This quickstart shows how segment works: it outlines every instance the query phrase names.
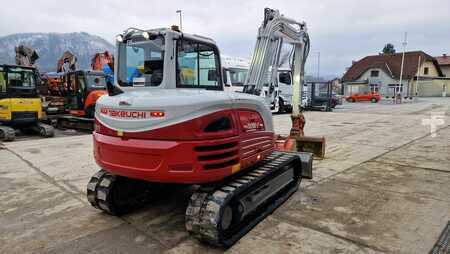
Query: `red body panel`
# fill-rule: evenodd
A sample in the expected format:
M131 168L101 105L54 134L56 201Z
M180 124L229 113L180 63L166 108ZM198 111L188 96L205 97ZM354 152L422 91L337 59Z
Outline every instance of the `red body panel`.
M257 112L245 110L225 110L182 123L159 129L138 133L118 133L96 122L96 129L93 134L94 140L94 155L97 163L103 168L115 174L154 182L196 184L218 181L230 175L253 165L270 154L274 149L275 144L273 131L265 131L263 121ZM232 119L232 129L214 132L214 135L202 131L208 124L225 115Z

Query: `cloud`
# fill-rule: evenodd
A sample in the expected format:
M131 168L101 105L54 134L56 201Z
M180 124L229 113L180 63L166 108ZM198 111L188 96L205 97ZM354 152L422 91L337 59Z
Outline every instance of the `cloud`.
M187 0L183 1L167 0L162 1L136 0L123 1L119 0L100 1L90 0L67 1L63 0L24 0L20 1L10 1L0 9L0 36L20 32L71 32L82 31L99 35L112 42L114 35L129 27L149 28L168 27L173 24L178 24L178 15L174 12L180 8L183 12L183 28L185 32L200 34L214 38L224 54L249 57L255 42L257 28L263 19L263 7L277 8L288 17L307 22L312 44L311 53L307 66L307 73L317 73L317 52L321 51L321 74L342 74L352 61L359 59L369 54L377 54L386 42L391 42L400 50L404 31L408 31L408 50L422 50L433 55L448 53L450 45L450 14L450 0L404 0L400 1L384 0L375 1L361 0L297 0L293 1L281 0L276 1L260 0L201 1Z

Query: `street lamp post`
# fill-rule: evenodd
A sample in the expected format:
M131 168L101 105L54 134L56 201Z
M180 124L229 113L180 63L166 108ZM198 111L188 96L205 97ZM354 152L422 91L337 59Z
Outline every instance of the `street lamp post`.
M404 42L402 43L403 47L403 51L402 56L401 63L400 78L398 87L394 96L395 97L394 99L397 104L397 96L399 92L400 94L400 90L402 87L402 83L404 63L405 52L407 43L407 33L405 32L404 38Z
M180 30L181 32L182 30L182 10L178 10L175 12L179 14L179 16Z

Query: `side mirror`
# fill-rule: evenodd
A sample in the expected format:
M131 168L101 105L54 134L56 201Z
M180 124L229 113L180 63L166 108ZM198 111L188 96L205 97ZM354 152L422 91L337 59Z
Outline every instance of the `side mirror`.
M231 85L226 83L225 86L226 87L231 87Z
M208 70L208 81L217 81L217 79L218 79L216 70Z
M269 94L272 94L274 92L275 88L276 87L272 84L270 84L269 90Z

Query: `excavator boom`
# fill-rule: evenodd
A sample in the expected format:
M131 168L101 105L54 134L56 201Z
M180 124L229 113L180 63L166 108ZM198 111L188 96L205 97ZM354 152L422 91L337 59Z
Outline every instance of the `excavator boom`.
M291 150L308 152L312 152L318 158L324 158L325 142L323 138L305 137L303 131L305 121L301 111L300 104L304 74L304 68L310 47L310 42L305 22L299 22L281 15L278 10L266 8L264 11L264 19L258 30L257 39L251 62L246 80L244 84L244 92L265 97L267 102L275 88L280 62L281 49L283 43L288 43L292 45L293 49L291 69L293 79L292 86L293 93L292 100L292 118L293 124L290 136L286 141L281 148L285 150ZM263 86L271 87L262 95Z
M57 66L57 72L74 71L78 68L76 66L77 60L76 56L69 51L65 51L61 57L58 61Z
M37 53L33 48L22 45L18 45L20 46L15 47L15 51L16 55L15 58L16 64L20 66L31 67L36 67L35 64L36 61L39 57Z

